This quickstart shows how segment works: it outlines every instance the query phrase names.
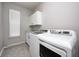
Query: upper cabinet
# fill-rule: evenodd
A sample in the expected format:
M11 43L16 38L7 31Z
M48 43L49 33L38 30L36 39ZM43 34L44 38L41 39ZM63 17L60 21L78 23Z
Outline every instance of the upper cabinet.
M38 11L35 12L35 13L30 16L30 26L35 25L42 25L42 12Z

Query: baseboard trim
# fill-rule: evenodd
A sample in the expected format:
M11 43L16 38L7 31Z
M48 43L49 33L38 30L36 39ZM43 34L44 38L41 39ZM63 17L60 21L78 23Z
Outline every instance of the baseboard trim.
M18 45L25 43L25 41L17 43L14 43L3 47L0 52L0 56L2 56L2 54L5 48L7 48Z
M18 45L25 43L25 41L17 43L14 43L3 47L6 48L7 48Z
M5 48L3 47L0 52L0 58Z

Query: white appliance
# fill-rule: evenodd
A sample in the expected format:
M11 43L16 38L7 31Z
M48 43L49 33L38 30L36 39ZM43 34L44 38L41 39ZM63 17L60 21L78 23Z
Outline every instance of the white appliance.
M26 37L25 41L30 47L30 32L26 32Z
M56 29L52 30L48 30L47 32L47 30L43 32L38 31L36 32L30 32L29 35L29 40L30 52L32 57L41 57L39 56L44 57L68 57L75 56L77 52L76 47L78 46L76 44L77 40L76 33L74 31L70 30L59 30Z
M75 56L76 52L75 46L76 44L77 38L76 37L76 33L74 31L70 30L51 30L47 33L45 33L37 35L37 36L39 39L39 56L44 57L64 57L62 56L67 57Z
M42 30L38 31L33 31L26 33L26 41L29 46L31 56L34 57L39 57L39 40L37 36L39 34L41 34L47 32L47 30Z
M29 34L29 42L30 44L29 45L30 53L32 57L38 57L39 56L38 51L39 53L38 49L39 51L39 46L38 41L39 43L38 39L34 34L30 33Z

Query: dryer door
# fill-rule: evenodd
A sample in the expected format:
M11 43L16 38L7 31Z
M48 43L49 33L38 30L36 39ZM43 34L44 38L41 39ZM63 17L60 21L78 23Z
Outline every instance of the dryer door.
M40 56L43 57L66 57L66 52L62 50L51 45L44 42L40 41Z

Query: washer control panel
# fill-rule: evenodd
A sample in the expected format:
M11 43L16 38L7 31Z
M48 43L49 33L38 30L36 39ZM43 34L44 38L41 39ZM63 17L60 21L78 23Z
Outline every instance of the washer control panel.
M71 35L70 31L66 30L50 30L50 33L55 34L60 34L67 35Z

